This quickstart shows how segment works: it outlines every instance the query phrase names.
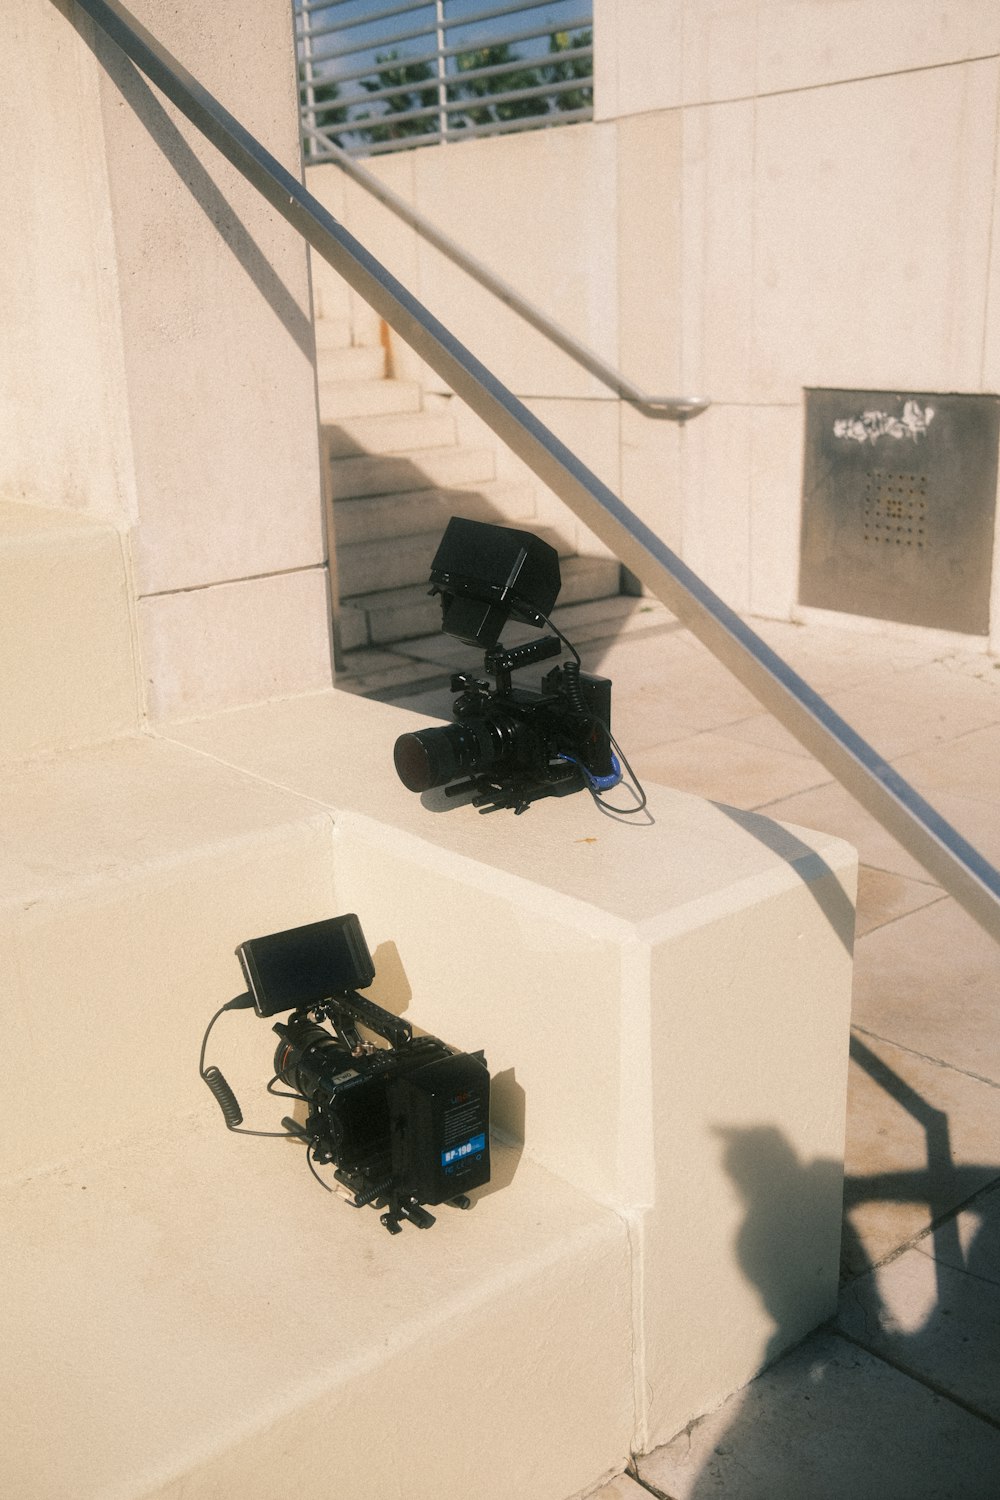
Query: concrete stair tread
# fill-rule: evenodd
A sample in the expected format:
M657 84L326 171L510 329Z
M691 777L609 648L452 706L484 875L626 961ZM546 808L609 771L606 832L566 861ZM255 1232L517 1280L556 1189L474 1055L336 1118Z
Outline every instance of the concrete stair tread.
M0 797L4 810L3 854L0 863L0 909L36 901L48 901L129 878L144 866L156 868L190 859L207 847L233 844L258 837L301 817L316 819L315 808L156 737L138 736L26 762L0 770Z
M228 1134L206 1090L198 1116L112 1152L23 1182L7 1193L2 1235L9 1269L0 1323L12 1373L7 1396L8 1437L0 1463L3 1493L43 1500L234 1495L259 1500L289 1493L310 1500L339 1493L355 1495L403 1492L417 1500L440 1496L442 1468L474 1475L477 1500L507 1500L510 1461L526 1430L565 1428L549 1463L536 1443L531 1475L516 1486L522 1500L547 1500L584 1488L628 1451L627 1248L623 1221L508 1148L495 1147L495 1190L483 1190L469 1213L441 1207L433 1228L389 1237L373 1210L356 1211L320 1190L309 1174L301 1145ZM263 1093L273 1044L269 1027L249 1012L237 1017L262 1040L259 1091L240 1097L253 1127L280 1129L281 1105ZM566 1361L589 1367L565 1402ZM443 1411L453 1458L441 1459ZM222 1064L225 1044L216 1034L214 1054ZM576 1449L575 1472L567 1472L566 1454Z
M367 596L374 592L384 592L427 582L432 561L440 542L442 529L436 517L433 524L423 531L413 531L387 539L382 538L346 545L339 545L337 554L339 586L342 602L359 595ZM569 544L547 528L534 528L534 534L547 541L565 556L569 550ZM581 570L575 569L572 577L578 578Z
M352 343L352 331L350 318L346 317L340 318L320 317L315 320L314 327L317 351L335 348L351 347Z
M336 674L336 690L390 702L416 690L424 691L449 684L451 673L433 660L419 660L409 655L373 647L344 651L341 665Z
M416 412L421 409L422 393L418 383L384 378L357 379L321 383L319 390L320 421L332 423L347 418L394 412Z
M349 456L400 453L445 447L455 443L455 419L447 413L435 414L424 411L409 413L388 413L344 418L337 423L323 423L329 457L336 458Z
M490 450L449 445L420 450L416 457L399 454L336 457L330 460L331 493L334 500L378 494L394 494L440 486L459 486L493 478L495 474L494 456Z
M376 380L384 376L386 371L386 355L384 349L361 346L343 348L327 347L317 349L317 369L320 388L329 383L333 384L348 380Z
M518 517L528 526L533 514L534 497L531 486L526 481L493 479L463 488L431 487L395 495L374 496L338 501L335 507L335 528L338 547L380 538L389 538L437 528L442 532L452 514L485 521L507 522Z
M440 603L430 595L425 583L373 591L343 599L340 611L340 625L344 649L357 648L369 643L382 646L430 635L440 627ZM604 597L618 597L620 569L614 560L574 556L563 559L560 565L562 584L556 614L560 620L567 606Z

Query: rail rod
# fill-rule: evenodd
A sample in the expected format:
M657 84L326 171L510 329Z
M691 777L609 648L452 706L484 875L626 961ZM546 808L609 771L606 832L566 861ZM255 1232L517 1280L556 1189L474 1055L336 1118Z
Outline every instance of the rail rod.
M404 288L344 227L115 0L75 0L77 4L313 247L572 509L758 699L904 847L949 892L995 941L1000 942L1000 874L669 548Z
M643 391L539 308L521 295L518 291L436 226L430 219L341 148L321 129L305 126L302 133L321 144L328 157L349 176L483 286L618 395L649 415L681 420L697 415L710 405L709 399L698 396L659 396Z

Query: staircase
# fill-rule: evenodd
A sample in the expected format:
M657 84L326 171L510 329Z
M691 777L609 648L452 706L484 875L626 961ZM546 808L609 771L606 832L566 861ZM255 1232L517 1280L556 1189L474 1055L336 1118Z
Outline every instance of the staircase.
M447 679L436 648L441 606L427 593L430 563L450 515L529 528L559 550L562 582L557 620L565 630L567 606L590 606L590 617L618 623L641 603L620 596L620 564L605 556L578 556L570 543L538 519L535 483L531 477L498 477L495 450L460 442L452 412L427 409L418 385L387 376L385 349L352 346L348 322L321 319L316 324L320 411L332 506L340 602L339 631L344 664L337 686L384 698L396 698Z
M276 704L282 753L298 764L308 734L294 718L302 703L329 713L317 746L325 763L334 745L350 756L325 791L292 789L285 770L242 770L231 752L206 752L169 735L141 732L126 550L116 528L67 511L0 502L0 809L0 970L9 1061L0 1162L0 1252L6 1272L0 1331L7 1425L0 1456L0 1494L30 1500L146 1500L405 1495L413 1500L465 1493L483 1500L563 1500L624 1465L631 1428L627 1237L620 1216L498 1141L493 1182L468 1215L442 1209L434 1229L389 1239L373 1210L358 1214L318 1188L297 1145L229 1134L197 1072L198 1044L211 1013L243 987L233 948L248 937L358 908L382 975L402 980L412 955L341 870L352 857L351 821L334 798L361 792L366 807L411 809L391 769L391 740L413 716L334 692ZM275 1047L269 1025L244 1011L215 1027L207 1061L220 1064L255 1130L276 1130L283 1109L264 1092ZM430 914L445 898L432 880L423 896ZM347 351L361 371L373 369L372 350ZM392 383L371 379L381 400L401 399ZM365 838L393 831L364 817Z

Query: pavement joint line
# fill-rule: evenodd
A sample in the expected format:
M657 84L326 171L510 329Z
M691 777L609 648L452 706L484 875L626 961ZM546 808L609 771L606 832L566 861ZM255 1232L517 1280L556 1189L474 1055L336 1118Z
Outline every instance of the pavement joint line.
M981 1275L977 1272L968 1270L965 1266L960 1267L948 1265L947 1268L955 1273L969 1278L983 1285L989 1286L996 1290L1000 1290L997 1281ZM914 1244L913 1250L936 1264L948 1264L945 1262L938 1262L935 1257L923 1249L922 1244ZM990 1190L996 1190L997 1181L990 1185ZM968 1212L971 1205L967 1203L962 1212ZM1000 1419L997 1424L1000 1428Z
M905 1044L870 1030L853 1021L850 1029L860 1034L894 1047L924 1061L980 1082L994 1089L1000 1089L1000 1080L992 1079L967 1069L961 1068L945 1060L931 1056ZM938 902L932 902L916 910L925 911Z
M940 892L939 896L909 911L901 912L856 937L856 943L862 943L864 939L893 925L919 911L925 911L945 900L951 899L946 891L934 885L931 881L916 882L923 885L928 889L936 889ZM891 875L896 872L884 871L882 873ZM877 868L872 866L864 866L864 868L872 869ZM907 879L910 877L897 877L901 879Z
M632 1454L625 1471L628 1476L633 1480L636 1485L651 1495L657 1500L675 1500L667 1492L660 1489L642 1477L639 1471L637 1456Z
M883 1351L869 1347L864 1341L833 1325L829 1325L828 1330L833 1336L861 1350L885 1365L919 1384L935 1396L964 1411L971 1416L996 1430L1000 1431L1000 1421L975 1407L969 1402L905 1363L887 1356Z
M927 1254L921 1248L923 1242L931 1237L940 1229L974 1207L978 1199L996 1190L1000 1183L1000 1174L978 1188L960 1203L936 1217L908 1240L841 1284L840 1290L842 1294L865 1278L891 1265L912 1249ZM977 1276L977 1280L985 1281L989 1285L994 1286L998 1284ZM951 1269L964 1271L964 1267L949 1267Z

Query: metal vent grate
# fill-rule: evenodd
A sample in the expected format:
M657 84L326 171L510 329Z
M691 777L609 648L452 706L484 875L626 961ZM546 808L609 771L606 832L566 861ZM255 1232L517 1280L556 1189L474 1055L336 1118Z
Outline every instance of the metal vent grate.
M896 473L876 469L868 471L864 500L863 525L864 541L869 543L924 548L926 537L928 475L924 474Z
M988 633L1000 415L1000 399L992 396L821 389L806 391L806 443L801 544L800 601L804 604L875 618L978 634Z

